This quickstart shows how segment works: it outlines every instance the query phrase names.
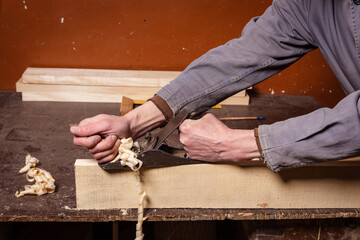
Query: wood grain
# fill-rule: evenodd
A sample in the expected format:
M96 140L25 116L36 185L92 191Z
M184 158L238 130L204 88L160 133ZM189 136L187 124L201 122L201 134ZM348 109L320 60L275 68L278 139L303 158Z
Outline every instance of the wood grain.
M144 187L148 197L146 203L146 208L258 208L283 208L287 209L300 208L360 208L360 179L358 175L359 167L347 168L322 167L302 168L288 171L278 174L272 172L264 166L250 167L242 167L231 165L222 165L202 164L200 165L192 165L152 169L142 169L142 176ZM77 159L75 165L77 209L96 209L133 208L137 207L137 200L135 174L130 171L111 173L106 172L100 168L95 160L83 160Z
M27 68L23 74L22 77L24 83L41 84L71 85L101 86L143 86L145 85L149 87L163 87L170 81L176 78L181 72L177 71L152 71L130 70L116 70L94 69L49 68Z
M16 91L23 93L23 101L52 101L75 102L120 102L123 96L138 100L146 100L153 96L160 89L178 76L182 72L176 71L153 71L131 70L115 70L93 69L44 68L27 68L22 77L16 84ZM237 105L249 105L249 97L246 93L245 89L227 99L220 104Z
M108 86L92 85L94 86L86 85L68 85L46 84L32 84L24 83L21 78L16 84L16 88L17 92L22 92L22 101L47 101L70 102L92 102L115 103L121 103L123 96L134 99L141 100L146 100L152 97L161 87L135 86ZM230 105L249 105L249 97L243 90L244 94L243 98L241 92L221 102L221 104Z

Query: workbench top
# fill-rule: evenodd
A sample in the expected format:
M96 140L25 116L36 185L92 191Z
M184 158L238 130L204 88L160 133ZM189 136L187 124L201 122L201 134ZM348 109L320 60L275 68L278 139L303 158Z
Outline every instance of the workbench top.
M69 124L77 123L81 120L101 113L119 115L120 104L104 103L72 103L50 102L22 102L20 93L10 92L0 92L0 160L2 165L0 169L0 194L1 198L0 211L0 221L70 221L93 222L130 220L134 222L137 218L137 209L128 209L125 214L119 210L76 210L74 163L77 158L92 158L87 150L73 145L72 136L69 131ZM267 219L302 219L352 217L360 217L360 209L294 209L290 210L282 209L146 209L145 214L150 221L221 220L225 219L244 220ZM320 107L314 98L303 96L268 95L251 95L250 106L224 106L220 109L210 110L217 116L265 116L267 120L256 120L226 121L227 125L232 128L250 129L262 124L268 124L310 112ZM25 164L25 156L29 153L41 161L37 166L50 172L56 181L56 189L54 193L41 196L27 196L16 198L14 194L28 184L24 174L17 173Z

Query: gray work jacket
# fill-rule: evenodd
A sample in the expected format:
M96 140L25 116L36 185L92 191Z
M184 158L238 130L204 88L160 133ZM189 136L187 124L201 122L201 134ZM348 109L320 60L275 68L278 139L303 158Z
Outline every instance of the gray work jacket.
M259 130L259 136L264 158L269 168L276 172L285 168L302 166L320 162L355 156L360 154L360 122L359 115L360 103L359 99L360 91L360 5L358 0L275 0L262 16L254 18L244 27L241 38L232 40L224 45L211 50L192 63L173 81L160 90L157 94L164 99L175 113L184 108L191 110L204 106L211 106L236 93L250 86L260 82L279 72L312 50L319 48L347 95L334 109L323 108L309 114L270 125L260 125Z

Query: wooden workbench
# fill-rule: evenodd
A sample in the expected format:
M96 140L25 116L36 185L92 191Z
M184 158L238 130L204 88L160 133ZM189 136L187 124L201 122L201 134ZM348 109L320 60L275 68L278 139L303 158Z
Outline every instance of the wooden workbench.
M69 131L69 123L76 123L84 118L102 113L119 115L120 104L88 103L31 102L21 102L21 94L12 92L0 92L0 157L1 161L0 174L0 221L13 221L88 222L129 221L136 221L136 209L130 209L126 214L122 214L117 210L76 210L74 169L73 165L76 158L92 158L87 150L74 146L72 142L72 136ZM360 209L295 209L291 210L279 209L146 209L145 213L149 221L172 221L223 220L227 219L236 220L296 219L352 218L360 218ZM249 106L225 106L221 109L210 110L217 116L232 116L236 115L251 116L266 116L266 120L227 121L227 125L232 128L242 128L251 129L263 123L270 123L311 112L321 106L313 98L302 96L281 96L265 95L259 96L253 95ZM18 174L18 170L24 166L25 157L28 152L40 160L38 167L48 170L56 180L57 192L39 197L35 196L28 196L17 198L14 195L17 190L22 190L24 185L28 184L23 174ZM296 174L296 169L291 169L292 173Z

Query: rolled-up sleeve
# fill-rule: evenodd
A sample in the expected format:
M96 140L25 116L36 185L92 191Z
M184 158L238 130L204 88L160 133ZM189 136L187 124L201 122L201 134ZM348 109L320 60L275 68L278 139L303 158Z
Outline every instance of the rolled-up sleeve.
M276 172L286 168L298 167L316 163L353 157L359 154L360 150L360 91L356 91L345 98L332 109L326 108L322 108L309 114L268 125L261 125L259 128L259 138L263 152L262 153L268 167Z
M253 18L245 27L240 38L232 40L224 45L210 51L192 63L174 80L160 90L157 95L164 99L175 114L184 108L192 110L205 106L209 107L246 88L262 81L282 70L316 47L312 41L307 28L307 23L308 1L302 0L293 1L277 0L266 11L261 17Z

